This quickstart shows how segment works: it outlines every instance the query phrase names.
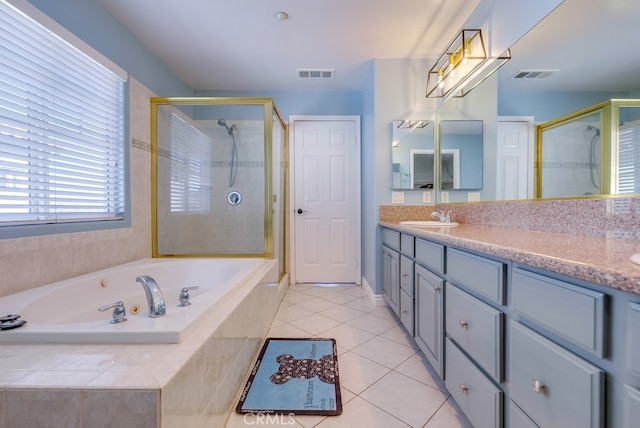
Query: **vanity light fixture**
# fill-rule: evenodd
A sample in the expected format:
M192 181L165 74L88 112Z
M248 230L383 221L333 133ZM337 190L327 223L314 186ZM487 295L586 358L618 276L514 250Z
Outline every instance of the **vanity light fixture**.
M477 86L511 58L509 49L498 58L488 58L481 30L477 29L463 29L441 55L428 73L426 97L440 98L461 97L468 93Z
M398 122L397 128L400 129L418 129L426 127L430 122L431 121L419 120L402 120Z

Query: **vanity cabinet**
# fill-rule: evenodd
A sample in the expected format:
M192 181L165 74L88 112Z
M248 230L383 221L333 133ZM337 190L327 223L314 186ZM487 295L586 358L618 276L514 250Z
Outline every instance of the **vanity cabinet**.
M398 315L400 314L400 256L399 252L400 248L400 233L387 229L382 229L382 280L383 296L393 311Z
M444 296L444 280L422 266L416 264L415 269L416 312L415 321L415 340L425 356L440 377L444 379Z

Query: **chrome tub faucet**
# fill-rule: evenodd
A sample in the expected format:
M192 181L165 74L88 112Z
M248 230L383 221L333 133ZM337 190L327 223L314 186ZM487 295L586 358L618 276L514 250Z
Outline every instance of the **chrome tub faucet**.
M141 283L145 291L149 309L149 316L152 318L164 316L166 313L166 307L163 295L156 281L151 276L137 276L136 281Z

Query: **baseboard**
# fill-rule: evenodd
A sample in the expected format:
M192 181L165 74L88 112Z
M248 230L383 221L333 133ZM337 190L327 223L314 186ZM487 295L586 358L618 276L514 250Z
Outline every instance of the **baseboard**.
M375 294L370 286L364 277L362 277L362 285L364 288L371 302L376 306L386 306L388 305L386 301L383 296L384 295L379 294Z

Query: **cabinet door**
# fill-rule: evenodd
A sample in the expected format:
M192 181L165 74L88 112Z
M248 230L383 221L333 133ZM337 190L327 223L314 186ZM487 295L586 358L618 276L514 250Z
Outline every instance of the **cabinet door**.
M443 293L444 281L439 277L420 266L416 264L415 269L415 291L416 295L415 302L415 333L416 341L426 357L438 374L442 377L444 373L443 348L444 328L443 305Z
M383 247L382 257L383 256L382 264L383 294L392 310L399 316L400 280L400 270L399 253L386 247Z
M510 398L540 427L567 427L594 428L603 426L604 412L604 372L600 369L540 335L516 322L512 322L510 332Z

